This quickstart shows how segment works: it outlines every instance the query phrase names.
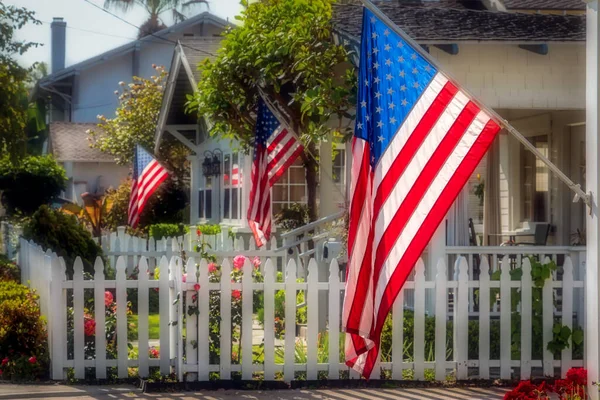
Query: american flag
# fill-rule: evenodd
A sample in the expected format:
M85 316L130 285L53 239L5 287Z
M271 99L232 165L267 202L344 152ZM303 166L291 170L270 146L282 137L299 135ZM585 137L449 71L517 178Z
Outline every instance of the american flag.
M256 132L253 163L251 175L251 188L249 205L247 215L248 221L258 247L264 245L270 238L272 222L270 189L274 184L303 151L303 147L294 134L275 117L262 98L259 103L256 125Z
M363 17L356 126L352 144L352 174L350 198L348 245L349 263L343 313L343 326L346 332L346 363L368 379L377 360L381 333L386 317L409 274L458 194L500 130L499 124L398 34L365 7Z
M136 149L134 155L132 185L128 213L128 223L132 228L136 228L143 210L148 200L154 192L168 176L167 170L154 159L152 155L139 145L136 145Z

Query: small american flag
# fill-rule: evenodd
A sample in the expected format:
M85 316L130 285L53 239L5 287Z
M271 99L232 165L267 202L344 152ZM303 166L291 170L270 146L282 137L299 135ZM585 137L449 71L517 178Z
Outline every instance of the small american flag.
M154 159L152 155L139 145L137 145L134 156L132 184L128 213L128 223L132 228L136 228L143 210L148 200L154 192L169 175L166 169Z
M382 329L387 315L412 269L458 194L500 130L499 124L406 41L365 7L363 17L357 114L353 140L348 242L349 263L343 313L343 326L346 332L346 363L368 379L377 361Z
M264 101L260 98L256 126L256 132L253 163L251 175L251 188L249 205L247 215L248 221L258 247L264 245L270 238L272 222L270 189L274 184L303 151L303 147L292 132L277 120Z

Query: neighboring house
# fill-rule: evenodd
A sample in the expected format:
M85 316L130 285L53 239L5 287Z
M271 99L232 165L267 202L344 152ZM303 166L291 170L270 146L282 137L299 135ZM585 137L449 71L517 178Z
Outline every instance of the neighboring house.
M504 2L447 0L431 1L415 1L379 3L383 12L427 49L456 80L514 125L542 152L576 182L584 182L585 114L585 17L577 15L554 15L550 11L530 14L512 11L534 2L513 0ZM585 209L582 203L572 203L571 191L514 138L504 132L474 173L463 193L468 210L465 218L454 221L450 212L448 225L467 224L468 218L473 218L480 240L494 244L494 234L519 230L533 232L536 224L550 224L552 229L547 244L568 245L572 234L578 230L585 231ZM172 62L181 62L178 76L169 81L157 130L157 144L169 131L194 151L191 157L192 173L191 221L211 221L244 228L246 204L249 192L250 157L237 152L234 145L208 137L203 125L182 114L185 95L193 92L197 78L194 50L181 45ZM333 21L338 40L356 48L360 40L362 8L358 3L335 5ZM297 165L273 190L274 211L295 202L303 203L306 191L302 167ZM345 193L348 157L343 148L334 162L338 184L322 178L320 194ZM204 177L201 163L212 159L215 148L220 159L222 173L215 177ZM483 205L474 192L480 184L485 186L490 212L484 216ZM344 204L344 195L334 199L330 197L323 204ZM236 166L239 177L235 186L229 178L235 174ZM508 12L495 11L505 6L512 7ZM483 235L484 219L488 228Z
M88 138L87 130L95 128L97 124L87 123L76 123L52 122L50 126L49 139L49 153L53 155L59 164L63 166L66 172L68 180L65 192L61 197L82 204L81 194L85 192L102 193L111 187L116 188L129 174L130 170L129 166L121 166L116 164L113 157L97 149L90 148Z
M131 42L71 66L65 66L65 55L72 49L66 48L66 34L72 34L63 18L55 18L51 25L51 74L40 80L34 91L33 95L47 100L49 105L47 119L49 123L58 123L50 134L54 143L65 144L75 135L79 141L69 150L75 150L69 153L75 156L79 153L86 154L87 138L84 127L79 123L90 124L97 123L97 115L113 116L118 105L118 97L113 92L119 88L119 81L131 82L133 76L149 77L156 73L152 65L164 65L168 71L177 40L186 37L197 37L216 38L230 25L227 21L205 12L149 36ZM61 160L67 163L72 162L70 179L74 179L66 195L69 200L79 200L78 189L96 187L96 177L101 175L110 179L109 187L117 184L120 179L126 175L127 167L116 166L110 156L100 155L98 151L91 151L94 155L91 159ZM101 157L100 163L95 167L89 162L96 162ZM118 172L109 175L111 168ZM94 168L100 169L94 172Z
M585 14L585 2L578 0L504 0L504 3L507 10L528 13L539 13L571 15L576 15Z

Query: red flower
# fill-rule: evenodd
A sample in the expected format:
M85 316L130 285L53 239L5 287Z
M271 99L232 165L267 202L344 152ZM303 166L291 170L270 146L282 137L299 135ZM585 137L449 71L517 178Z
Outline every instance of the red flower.
M208 264L208 269L209 273L216 273L218 269L217 264L211 262L211 263Z
M3 366L7 364L9 362L9 358L7 357L6 357L2 360L1 365Z
M28 359L29 363L34 364L38 361L37 360L35 356L33 356Z
M192 296L192 300L194 303L197 299L197 295L195 294L193 295Z
M182 276L182 282L183 282L185 283L187 279L187 273L184 273Z
M95 334L96 324L95 320L90 318L91 319L86 319L84 323L84 332L86 336L92 336Z
M197 234L197 236L201 236L201 234L202 234L200 229L198 227L196 232Z
M199 291L200 289L200 284L196 283L195 285L194 283L194 289L195 291Z
M107 307L111 305L109 304L112 304L114 300L114 298L111 292L110 291L106 291L105 294L105 306Z
M232 293L232 297L237 300L239 300L241 297L241 291L237 290L233 290Z
M154 347L151 347L149 350L149 354L150 358L159 358L159 350Z
M252 261L253 265L255 269L259 269L260 265L261 265L261 261L259 257L257 256L255 256Z
M587 371L583 368L571 368L567 373L566 375L567 381L571 382L576 385L585 386L587 385Z
M241 255L237 255L239 256L234 257L233 262L233 269L237 271L241 270L242 269L246 259L246 257Z

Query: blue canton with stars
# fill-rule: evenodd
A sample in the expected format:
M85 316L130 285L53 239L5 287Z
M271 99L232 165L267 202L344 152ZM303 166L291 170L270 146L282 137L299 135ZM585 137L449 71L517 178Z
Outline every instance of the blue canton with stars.
M436 75L437 70L410 45L365 7L363 14L363 22L358 89L358 98L355 136L369 142L371 154L371 167L375 166L393 138L422 94Z
M256 128L255 150L257 150L259 145L262 145L264 150L267 146L267 142L269 138L273 133L280 125L280 123L270 110L264 101L261 98L259 101ZM254 156L256 159L257 151L255 151Z
M133 180L137 179L142 173L149 163L150 163L154 160L153 156L149 153L140 145L136 145L134 168L133 169Z

